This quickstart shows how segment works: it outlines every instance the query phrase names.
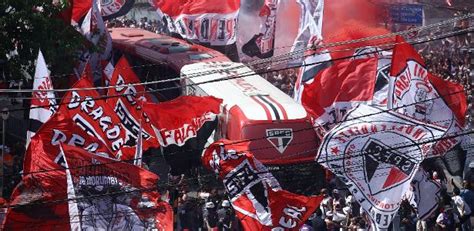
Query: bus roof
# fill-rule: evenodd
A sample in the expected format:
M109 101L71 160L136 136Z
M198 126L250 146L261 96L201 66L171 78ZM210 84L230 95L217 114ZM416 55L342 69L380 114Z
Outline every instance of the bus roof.
M109 28L113 43L114 48L133 54L153 62L157 62L166 63L178 72L185 65L200 62L223 61L230 61L226 56L219 52L200 45L189 43L183 40L164 35L151 32L138 28Z
M225 104L230 108L237 105L249 120L281 120L286 119L293 120L306 118L307 114L303 106L297 103L289 96L260 76L243 64L230 62L214 62L210 63L198 63L184 66L181 71L182 75L187 77L186 82L199 85L188 87L201 89L209 95L223 99ZM230 80L219 80L230 76Z

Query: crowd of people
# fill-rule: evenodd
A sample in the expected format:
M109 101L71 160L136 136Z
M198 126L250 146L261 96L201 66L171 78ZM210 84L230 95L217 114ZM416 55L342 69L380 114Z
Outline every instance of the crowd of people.
M213 186L200 187L200 188L192 191L185 181L180 184L168 187L163 194L167 201L172 205L175 216L175 230L184 230L188 231L201 230L222 230L226 231L235 230L242 230L240 223L235 214L230 202L224 193L223 187Z
M161 21L154 19L155 20L150 20L146 17L141 18L140 20L130 19L125 16L123 16L106 22L106 26L109 28L118 27L139 28L147 30L156 33L164 33L165 31L165 26Z
M264 78L282 91L287 94L291 96L292 96L294 92L294 88L297 77L297 73L296 69L284 69L286 70L277 71L273 71L266 73L261 74L263 78Z

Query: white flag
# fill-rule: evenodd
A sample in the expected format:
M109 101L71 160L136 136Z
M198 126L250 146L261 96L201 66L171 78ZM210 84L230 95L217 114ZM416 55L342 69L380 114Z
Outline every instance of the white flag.
M33 90L31 103L31 107L29 115L29 128L27 132L26 146L28 146L29 142L31 138L38 130L42 124L46 122L53 115L57 108L55 96L54 92L44 90L53 90L52 82L43 55L40 49L38 56L36 64L34 79L33 84Z
M346 120L332 129L325 137L319 151L317 161L336 175L347 185L350 191L364 210L368 213L371 220L377 230L384 230L388 228L399 207L403 195L407 192L421 162L431 149L435 139L442 137L445 130L435 125L424 123L394 112L388 112L375 107L364 105L360 105L347 114Z

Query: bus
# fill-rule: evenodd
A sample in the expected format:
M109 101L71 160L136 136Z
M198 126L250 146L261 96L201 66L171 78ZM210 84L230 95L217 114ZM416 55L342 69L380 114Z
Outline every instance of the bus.
M312 187L312 192L319 190L324 185L324 171L321 166L315 163L315 158L320 141L312 128L310 117L301 105L243 64L231 62L226 56L214 50L202 46L189 43L183 40L134 28L110 28L114 51L114 59L118 60L122 54L126 56L141 81L153 81L181 77L180 80L166 82L146 87L154 89L166 89L153 93L160 101L170 100L182 95L209 95L224 99L223 114L219 119L220 123L214 139L225 138L231 140L238 140L247 139L252 140L250 148L258 159L267 166L279 181L283 188L288 190ZM232 78L239 75L246 75L241 78ZM299 178L294 180L288 176L294 176ZM230 78L229 80L221 80L221 78ZM217 81L207 83L205 81Z
M156 81L170 79L179 77L181 68L186 65L201 62L231 61L226 56L221 53L203 46L187 42L181 39L174 38L166 35L158 34L137 28L108 28L112 39L114 60L117 61L122 55L126 56L135 73L138 75L141 81ZM167 89L163 90L154 91L154 95L161 101L173 99L180 95L180 82L177 80L151 85L147 85L147 88L156 89Z
M225 138L231 140L250 140L250 148L258 160L267 165L284 165L310 162L314 161L320 141L312 126L311 118L302 105L297 103L289 96L284 93L265 79L255 73L248 67L241 63L227 62L210 62L206 63L197 63L184 66L181 70L182 95L212 96L223 99L223 112L216 138Z

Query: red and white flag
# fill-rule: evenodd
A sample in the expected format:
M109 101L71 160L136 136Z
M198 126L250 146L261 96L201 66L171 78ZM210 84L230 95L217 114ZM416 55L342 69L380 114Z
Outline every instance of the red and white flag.
M57 109L56 100L55 95L53 91L53 86L48 69L41 50L39 50L38 56L36 64L35 73L33 83L33 88L31 104L31 108L29 114L29 128L27 132L26 144L27 148L31 139L35 134L44 122L45 123L54 114Z
M143 105L147 102L152 102L152 96L146 92L146 88L142 85L139 85L140 81L130 66L125 56L122 56L117 63L113 72L110 85L114 87L109 88L107 94L108 98L106 102L111 106L119 118L127 132L135 140L137 140L140 129L142 129L141 133L143 140L143 150L146 150L150 147L159 147L159 143L155 137L151 121L147 114L143 111Z
M392 59L391 74L388 101L388 107L396 111L414 119L444 127L446 131L445 137L453 137L438 142L429 156L438 156L442 155L461 142L462 136L457 136L464 124L464 117L467 107L463 87L459 84L452 83L443 80L429 73L422 58L411 45L405 42L402 37L397 36L397 44L394 49Z
M100 96L98 92L94 90L92 85L85 77L75 83L72 88L77 90L68 91L64 96L59 111L64 113L68 113L76 124L89 134L98 138L109 147L113 154L113 157L118 159L127 160L133 159L135 155L135 139L132 134L128 132L124 128L120 119L116 112L105 102L105 98Z
M37 165L52 171L25 175L23 184L17 188L6 218L5 228L13 230L29 229L34 226L36 230L49 230L59 228L63 230L100 230L104 229L119 230L173 230L173 221L168 219L173 212L170 205L160 200L160 194L157 188L158 176L142 168L123 162L116 162L112 159L106 158L89 153L80 148L61 144L61 158L55 160L54 172L49 163L44 163L45 160L52 161L46 156L40 156L37 161ZM35 178L46 177L55 181L54 190L48 192L52 197L41 193L41 184L32 184Z
M240 220L244 230L297 230L310 216L319 206L322 196L312 196L310 197L296 194L282 190L278 182L263 164L259 162L249 150L249 142L239 141L219 140L208 147L202 157L202 162L205 167L214 171L223 182L227 194L239 220Z
M214 131L217 128L218 118L221 108L222 100L211 96L200 97L198 96L182 96L173 100L157 104L149 103L145 104L144 108L151 121L154 132L154 136L156 137L163 152L166 160L171 167L171 175L180 175L186 172L192 167L200 165L200 158L203 150L206 143L212 143ZM208 142L209 138L212 141Z
M332 172L344 183L360 205L368 214L376 230L387 229L399 208L403 195L407 192L420 164L433 147L435 140L441 138L445 131L442 127L414 120L397 112L386 111L381 108L360 104L346 115L345 120L332 129L326 134L318 153L317 162Z
M238 14L240 9L240 0L183 0L179 1L173 0L149 0L150 4L156 8L160 19L165 19L170 32L180 34L183 38L196 41L213 46L224 46L236 43Z
M315 127L321 129L321 137L333 127L342 121L347 112L359 104L369 104L373 101L374 90L376 79L378 61L377 58L367 58L365 59L358 59L337 63L321 72L309 83L305 85L302 95L302 104L306 109L315 119Z
M356 42L352 41L364 38L381 35L390 33L386 29L379 26L381 22L377 17L381 10L378 6L367 1L353 0L347 0L347 2L318 0L317 1L303 0L298 1L301 8L300 27L292 49L294 62L289 65L302 65L299 69L297 79L295 85L294 97L297 102L301 102L301 95L304 88L304 83L307 83L321 71L337 62L343 62L353 57L367 56L376 57L378 53L367 52L360 54L360 48L375 47L392 42L392 38L367 39ZM334 44L328 47L322 48L319 47L330 44Z

